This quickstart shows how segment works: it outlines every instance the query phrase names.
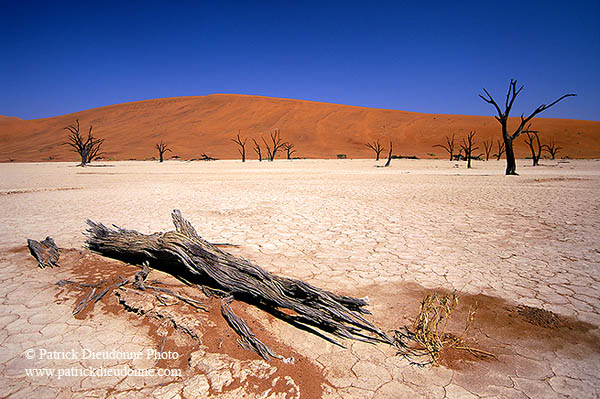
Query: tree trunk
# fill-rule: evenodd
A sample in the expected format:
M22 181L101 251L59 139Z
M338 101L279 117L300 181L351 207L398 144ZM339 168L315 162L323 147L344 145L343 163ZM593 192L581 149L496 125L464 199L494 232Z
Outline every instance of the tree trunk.
M314 327L343 338L347 338L369 342L394 342L384 333L359 315L371 313L365 308L368 304L365 300L339 295L320 289L302 281L274 275L245 259L233 256L201 238L190 223L182 217L180 211L176 210L171 214L176 231L146 235L130 230L118 228L114 230L89 220L86 243L90 249L103 255L135 263L149 261L151 266L165 271L188 282L212 287L234 297L268 310L293 325L314 331Z
M516 172L516 162L513 147L513 141L505 136L504 138L505 148L505 154L507 165L505 175L518 175Z
M383 166L386 167L390 166L392 157L392 141L390 141L390 145L388 157L386 164Z
M161 164L163 161L163 153L161 152L159 152L159 157Z

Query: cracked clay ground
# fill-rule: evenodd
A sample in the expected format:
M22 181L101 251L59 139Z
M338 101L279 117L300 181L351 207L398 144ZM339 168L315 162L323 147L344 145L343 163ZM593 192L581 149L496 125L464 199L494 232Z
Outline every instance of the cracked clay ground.
M265 162L120 162L111 167L75 168L74 163L0 164L0 398L106 397L113 398L300 398L487 398L597 398L600 394L600 161L544 161L541 167L531 168L528 161L520 161L517 178L503 176L503 162L476 162L471 171L447 161L393 160L391 168L378 169L371 160L309 160ZM197 316L205 335L192 345L174 334L167 342L181 354L179 362L162 362L157 366L182 368L183 377L86 377L26 376L26 368L153 367L154 360L41 359L41 350L63 353L89 351L139 352L157 347L156 327L124 311L111 311L117 301L112 293L82 318L71 314L81 295L56 286L58 279L101 278L111 266L128 278L138 269L113 262L96 271L93 255L77 251L68 252L61 268L40 270L24 248L27 238L42 239L50 234L61 248L82 249L86 218L147 233L170 230L170 212L177 207L206 240L238 245L226 250L249 259L271 272L300 279L329 290L358 297L370 297L371 321L387 331L409 324L415 318L422 296L433 290L459 292L462 307L477 302L479 308L473 329L473 345L496 354L494 359L477 359L463 352L446 358L439 367L413 367L390 346L345 341L345 349L275 319L254 308L237 305L254 332L283 355L297 357L294 366L274 360L268 363L236 346L235 337L217 317ZM536 325L522 318L518 304L558 313L561 322L552 327ZM151 278L168 279L154 271Z

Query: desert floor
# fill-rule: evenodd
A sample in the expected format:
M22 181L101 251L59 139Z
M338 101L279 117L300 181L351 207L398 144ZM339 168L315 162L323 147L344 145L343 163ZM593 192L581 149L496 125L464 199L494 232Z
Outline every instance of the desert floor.
M44 398L48 397L173 398L214 397L313 398L442 398L507 397L515 398L598 397L600 389L600 160L542 161L543 166L531 167L529 160L519 160L518 177L503 176L504 161L475 162L473 169L465 170L465 164L439 160L394 160L390 168L376 168L373 160L282 160L271 163L254 161L178 162L116 162L103 167L77 168L74 163L0 164L0 397ZM60 278L82 282L119 275L131 278L138 268L99 258L82 250L86 218L147 233L171 230L170 211L178 208L207 241L236 245L225 249L251 260L271 272L300 279L341 294L369 298L372 321L387 332L410 324L417 314L422 297L428 292L457 290L461 298L456 313L462 319L469 305L479 304L470 340L473 346L496 354L495 358L477 358L464 351L448 352L437 367L415 367L388 345L344 341L345 349L241 303L236 306L256 334L283 356L296 358L294 366L275 359L268 363L236 346L236 335L221 321L218 306L211 305L210 315L197 311L199 337L195 341L174 329L161 344L179 352L178 362L160 361L159 368L181 368L183 377L27 375L34 368L63 370L126 366L141 369L154 366L155 360L81 359L84 351L140 352L161 347L160 324L119 308L113 291L78 318L71 312L88 291L55 285ZM49 235L65 250L60 267L40 270L25 247L27 237L40 240ZM541 321L520 305L552 311L560 317ZM162 273L154 270L149 277L178 284ZM463 320L456 320L450 325L459 334ZM47 352L56 352L58 358L48 358Z

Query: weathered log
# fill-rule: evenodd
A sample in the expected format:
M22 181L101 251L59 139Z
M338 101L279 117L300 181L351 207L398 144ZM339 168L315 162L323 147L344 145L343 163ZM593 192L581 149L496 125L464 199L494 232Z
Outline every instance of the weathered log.
M32 239L28 239L27 241L30 252L36 259L38 262L38 266L43 269L47 266L51 267L58 266L58 261L60 256L59 249L52 238L48 236L46 239L40 242Z
M384 342L392 344L393 340L360 315L369 313L366 300L338 295L319 288L302 281L278 276L268 272L244 258L237 257L222 250L200 237L192 225L182 217L180 211L176 210L171 214L176 231L146 235L138 232L117 227L113 229L89 220L86 244L91 250L106 256L138 264L148 261L152 267L166 271L189 282L219 290L234 298L257 305L264 309L285 315L284 319L294 325L304 327L310 330L314 327L339 337L370 342ZM224 307L227 313L228 303Z

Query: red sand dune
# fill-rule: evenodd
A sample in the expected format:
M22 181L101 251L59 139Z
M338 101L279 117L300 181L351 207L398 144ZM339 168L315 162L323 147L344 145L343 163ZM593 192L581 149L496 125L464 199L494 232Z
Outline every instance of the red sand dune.
M248 137L247 157L254 160L257 156L251 148L251 138L268 138L268 132L275 128L280 129L282 138L295 144L297 157L318 158L335 158L337 154L347 154L348 158L365 158L373 156L373 152L366 147L364 143L378 139L386 148L391 137L396 155L415 155L421 158L446 158L445 150L432 146L445 141L445 136L455 133L458 142L471 130L478 131L475 140L480 149L476 153L483 153L483 140L500 138L500 126L493 117L434 114L427 114L294 100L242 95L214 94L209 96L168 98L113 105L45 119L29 120L0 116L0 161L77 161L77 156L64 144L67 140L66 126L80 120L82 132L86 134L92 123L96 137L105 138L104 159L143 159L158 156L154 146L162 139L174 151L167 156L177 155L183 159L197 158L203 153L221 159L238 158L238 146L230 141L240 129L242 138ZM574 158L600 158L600 122L562 119L537 118L533 120L533 128L539 131L543 144L553 140L563 148L558 155ZM523 137L519 137L515 145L517 157L530 156ZM518 118L513 118L513 125L518 123Z

